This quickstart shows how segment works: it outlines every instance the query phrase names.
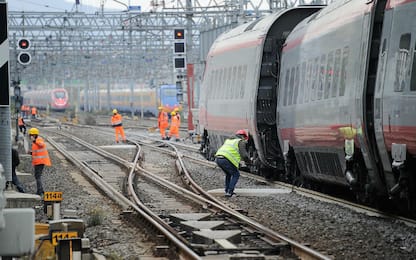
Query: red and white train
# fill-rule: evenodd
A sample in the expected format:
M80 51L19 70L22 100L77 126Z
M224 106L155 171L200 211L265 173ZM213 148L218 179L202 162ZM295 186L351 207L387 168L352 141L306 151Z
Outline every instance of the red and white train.
M416 214L416 18L416 0L378 0L374 1L348 0L334 2L325 8L301 6L279 12L233 29L223 34L214 42L208 55L201 93L199 116L203 137L202 150L207 158L211 158L226 137L231 136L238 129L247 129L250 134L249 150L255 161L252 170L261 174L298 184L343 186L351 189L359 201L372 204L390 202Z
M46 109L48 108L54 111L65 111L69 106L69 101L68 92L63 88L55 88L57 89L40 90L28 91L23 94L23 104L31 107L35 107L39 109Z

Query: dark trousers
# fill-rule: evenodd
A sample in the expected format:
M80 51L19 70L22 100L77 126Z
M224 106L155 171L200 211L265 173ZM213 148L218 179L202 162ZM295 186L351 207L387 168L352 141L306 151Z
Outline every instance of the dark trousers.
M41 195L43 195L44 192L42 182L42 178L41 180L43 170L44 168L44 164L39 164L41 165L36 165L34 166L35 176L37 186L37 190L36 194Z
M20 132L24 134L26 134L26 127L23 125L19 125Z
M12 182L16 187L18 191L23 193L25 192L24 189L23 185L20 182L16 174L16 173L15 169L17 168L12 166Z
M228 193L232 194L239 179L240 173L236 167L227 159L222 157L217 157L216 160L217 165L223 170L226 176L225 179L225 192Z

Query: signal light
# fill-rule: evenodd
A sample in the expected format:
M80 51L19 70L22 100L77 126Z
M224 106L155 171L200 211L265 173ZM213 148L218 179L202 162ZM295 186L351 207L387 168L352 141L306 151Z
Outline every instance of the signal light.
M18 62L22 65L26 65L30 64L31 60L31 56L30 53L26 52L22 52L20 53L19 53L17 58Z
M185 52L185 43L183 42L175 42L174 45L174 53L177 54L184 54Z
M28 50L31 46L30 41L28 39L24 38L20 39L18 41L18 48L22 50Z
M184 69L185 67L185 58L183 57L176 57L178 58L174 58L174 68L177 69Z
M174 29L174 39L177 40L181 40L185 39L185 30L183 29Z

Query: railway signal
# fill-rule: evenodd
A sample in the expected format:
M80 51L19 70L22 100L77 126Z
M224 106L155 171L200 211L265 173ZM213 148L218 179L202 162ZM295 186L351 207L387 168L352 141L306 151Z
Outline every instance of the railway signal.
M177 40L184 40L185 38L185 30L183 29L174 29L174 39Z
M174 54L185 54L185 42L174 42Z
M29 50L31 46L30 40L25 38L22 38L18 40L18 48L22 50Z
M174 60L174 68L177 69L185 69L185 63L186 65L185 58L186 57L175 57Z
M185 29L174 29L174 40L173 45L174 55L174 69L177 70L181 70L185 69L186 63L186 58L185 60L186 54L186 50L185 33Z
M17 45L19 52L17 56L17 61L22 65L29 65L31 61L31 56L29 52L26 51L29 50L31 46L31 43L29 39L25 38L22 38L18 40Z

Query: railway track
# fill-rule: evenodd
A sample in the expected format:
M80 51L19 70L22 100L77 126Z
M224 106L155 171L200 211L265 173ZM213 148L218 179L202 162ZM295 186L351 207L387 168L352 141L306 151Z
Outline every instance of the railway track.
M186 166L197 165L196 167L202 172L205 172L204 176L213 176L214 172L221 173L217 167L214 162L207 161L198 154L195 154L194 149L198 145L189 145L192 148L188 149L186 148L188 145L184 145L179 147L176 142L164 142L159 140L152 133L148 133L143 131L132 131L128 136L133 140L140 141L142 147L147 150L145 158L145 162L154 157L160 158L162 157L161 153L165 154L169 157L175 158L175 153L173 149L167 146L167 144L171 144L175 146L178 150L180 154L180 157L184 159L184 163ZM113 132L108 128L91 127L73 128L72 126L68 126L64 128L74 134L75 133L83 139L85 135L86 140L89 140L94 143L96 142L100 145L106 144L113 144ZM233 203L235 202L248 201L255 200L256 197L244 197L247 196L243 194L242 197L232 198L231 200L227 200L227 204L237 209L241 209L245 208L246 212L251 212L249 216L254 216L258 219L261 219L262 223L267 223L265 224L273 229L277 228L276 230L280 228L281 224L273 224L277 219L283 223L288 222L283 218L276 216L274 220L270 219L265 219L255 213L250 209L243 205L237 206ZM266 182L262 177L257 176L249 174L247 175L253 177L250 185L250 181L246 181L245 173L241 173L243 177L239 183L238 187L246 186L248 188L253 189L268 187L280 187L280 189L284 189L292 191L293 187L290 186L285 188L281 188L282 186L277 183ZM368 218L371 222L375 221L381 223L377 225L385 225L388 223L404 223L403 221L395 219L393 216L382 216L375 218ZM207 190L211 189L216 188L223 185L217 183L213 186L209 187L205 186L208 179L205 177L197 175L201 173L196 173L194 169L191 172L192 177ZM267 203L264 205L269 205L270 200L274 200L280 197L284 200L290 198L294 196L290 195L290 196L284 194L280 195L274 195L270 194L267 198L267 200L262 200L259 198L260 203ZM336 244L329 247L325 247L317 246L324 252L329 252L329 255L340 255L334 252L338 252L339 249L336 250L331 248L337 248L336 245ZM317 208L322 206L322 204L318 202L313 202L314 207L313 214L321 215L320 211L322 211ZM161 166L155 164L159 163L154 163L150 162L150 170L153 171L153 167L156 165L156 169ZM334 217L339 216L337 206L332 206L335 214ZM327 201L324 199L318 199L314 198L313 200L306 199L306 201L310 201L312 204L312 201ZM88 138L88 134L85 133L94 132L96 137ZM291 237L297 237L296 235L284 228L286 233L290 234ZM216 190L210 190L209 194L214 194L217 198L219 194L214 191ZM357 214L352 221L353 222L355 227L357 224ZM255 187L253 183L261 183L262 187ZM293 190L292 194L300 194L300 191ZM328 219L327 221L323 222L330 226L333 225L332 222L327 223ZM153 154L149 156L148 151L153 150L154 150ZM305 241L307 244L310 239L301 239L301 241ZM357 248L356 252L364 252L363 250ZM169 161L169 165L173 165L173 162L171 162L164 157L166 161ZM393 230L401 230L400 224L400 225ZM294 227L296 230L303 225L299 223L300 227L296 226ZM350 210L340 210L345 212L347 215L351 213L346 213ZM291 198L288 202L288 206L292 203ZM295 214L295 219L298 219L298 213ZM338 237L331 238L336 240L334 241L338 241ZM310 244L314 246L315 248L316 246L315 242ZM342 230L337 232L343 233L343 228L340 229ZM375 213L365 214L370 216ZM198 179L198 177L202 177L205 179ZM327 236L324 231L323 235L326 237ZM366 234L372 231L366 231L365 235ZM162 164L162 167L168 168L167 167ZM300 214L300 219L304 218ZM342 225L348 225L350 224L344 223ZM355 210L353 211L360 212L360 210ZM259 196L261 196L265 196L260 193ZM392 229L387 227L388 231ZM149 150L145 148L149 146ZM334 202L330 202L330 204L334 204ZM359 223L363 223L361 219ZM334 229L330 227L330 231ZM300 201L295 201L296 204ZM346 208L348 206L341 206ZM323 225L318 224L319 227ZM388 251L392 253L391 249ZM280 211L277 207L276 210ZM267 211L264 212L268 215ZM50 127L54 127L51 124ZM74 128L76 130L70 130ZM105 141L99 141L100 139ZM211 174L205 174L209 172ZM310 192L308 189L306 192ZM284 205L280 205L279 208ZM316 208L317 212L314 212ZM341 236L340 239L344 239ZM389 246L385 247L389 249ZM306 196L311 196L310 194ZM322 239L318 241L323 241ZM363 253L358 254L363 255ZM169 168L173 168L172 166ZM394 232L392 235L394 236Z
M210 199L210 195L201 195L190 191L186 188L177 185L163 177L149 171L133 163L105 151L71 135L59 133L62 137L58 138L48 137L48 141L52 144L69 159L88 172L90 180L105 193L120 204L124 210L128 209L134 209L134 215L139 214L141 219L155 220L159 225L164 226L165 231L161 231L161 227L157 227L158 233L162 234L169 240L169 244L174 244L178 254L187 256L187 259L197 259L201 256L215 254L224 256L235 255L255 255L260 256L281 254L296 257L292 252L302 258L327 259L325 256L307 247L297 243L267 228L236 211L231 209L216 199ZM145 206L136 194L137 189L148 194L160 193L158 196L150 196L153 202ZM126 170L119 169L115 170L113 166L109 166L109 161L116 162L121 168L130 169L129 186L126 193L124 177ZM186 172L186 168L178 167L183 164L179 153L177 162L172 164L177 166L180 173ZM170 245L160 245L159 249L167 249ZM128 199L137 196L135 203ZM134 156L136 161L140 158L139 153ZM165 205L171 205L171 210L167 210ZM134 175L137 170L144 174ZM208 231L204 231L207 227L213 227ZM147 178L146 182L139 180ZM197 255L192 256L197 251Z
M381 211L377 209L332 196L327 194L291 185L286 183L275 181L266 181L264 177L241 171L242 177L249 178L256 181L266 183L272 187L277 188L285 188L304 196L318 200L335 204L351 209L357 212L365 214L369 216L373 216L400 222L411 227L416 227L416 220L393 214ZM180 156L195 163L212 168L216 168L217 166L215 162L209 161L201 156L195 156L195 152L198 152L198 145L194 145L179 143L173 143L171 144L183 151L190 151L188 152L182 152ZM137 141L146 139L151 141L150 143L159 142L158 138L149 137L148 135L135 133L129 133L136 138ZM166 149L166 147L160 146L153 147L161 152L174 154L171 149ZM100 127L100 131L104 134L112 137L112 132L108 131L108 129L104 127ZM149 143L143 142L142 145L149 145ZM82 128L86 126L78 126Z

